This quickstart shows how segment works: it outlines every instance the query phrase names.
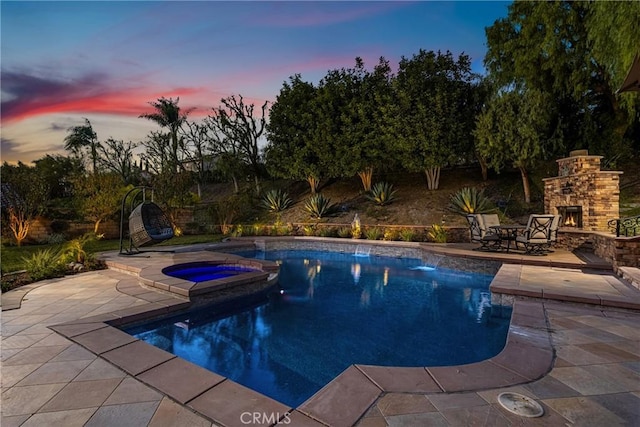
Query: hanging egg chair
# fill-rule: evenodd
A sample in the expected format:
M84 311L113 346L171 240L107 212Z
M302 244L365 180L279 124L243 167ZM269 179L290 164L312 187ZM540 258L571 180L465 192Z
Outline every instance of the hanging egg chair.
M144 201L137 206L131 213L129 217L129 233L132 244L137 248L147 246L151 246L174 237L174 233L172 225L169 219L157 204L152 202Z

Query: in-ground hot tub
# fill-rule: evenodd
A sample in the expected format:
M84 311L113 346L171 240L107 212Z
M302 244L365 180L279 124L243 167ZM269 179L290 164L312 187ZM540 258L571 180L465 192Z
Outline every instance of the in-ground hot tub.
M166 275L186 280L197 283L213 280L221 279L236 276L243 273L248 273L260 271L259 269L239 264L220 264L209 262L196 262L173 265L165 268L161 271Z
M187 298L195 305L210 303L213 301L230 297L248 294L273 286L277 285L279 266L271 261L246 259L238 256L224 255L217 259L212 255L207 254L196 258L186 259L173 265L163 266L159 268L153 265L143 269L138 276L142 285Z

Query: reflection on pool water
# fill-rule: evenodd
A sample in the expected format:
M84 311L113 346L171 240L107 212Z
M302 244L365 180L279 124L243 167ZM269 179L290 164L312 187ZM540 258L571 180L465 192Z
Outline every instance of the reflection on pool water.
M490 306L489 286L492 276L425 267L420 260L377 257L355 257L350 254L308 251L274 251L241 254L280 262L280 291L266 295L243 298L231 306L219 307L128 329L132 335L293 407L298 406L352 364L395 366L439 366L469 363L493 357L504 347L509 324L510 308Z

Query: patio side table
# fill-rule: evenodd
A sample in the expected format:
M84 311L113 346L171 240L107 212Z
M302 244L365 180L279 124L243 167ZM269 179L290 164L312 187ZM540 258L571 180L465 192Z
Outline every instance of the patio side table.
M524 231L527 227L524 225L501 225L499 226L489 227L496 231L496 233L500 235L501 239L507 241L506 252L509 253L511 244L511 240L515 242L515 240L519 232Z

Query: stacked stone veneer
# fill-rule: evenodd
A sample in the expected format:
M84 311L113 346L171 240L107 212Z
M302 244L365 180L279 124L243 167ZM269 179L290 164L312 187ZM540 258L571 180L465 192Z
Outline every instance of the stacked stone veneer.
M590 251L612 265L615 270L621 267L640 267L640 236L628 237L616 237L614 234L602 232L592 232L577 230L564 230L559 232L556 247L570 251L581 249Z
M546 214L558 214L558 206L582 206L582 224L584 230L599 231L606 231L608 221L619 217L619 177L622 172L616 171L600 171L600 164L601 156L589 156L585 151L585 155L574 155L570 157L557 160L559 168L559 176L543 179L544 185L544 206Z

